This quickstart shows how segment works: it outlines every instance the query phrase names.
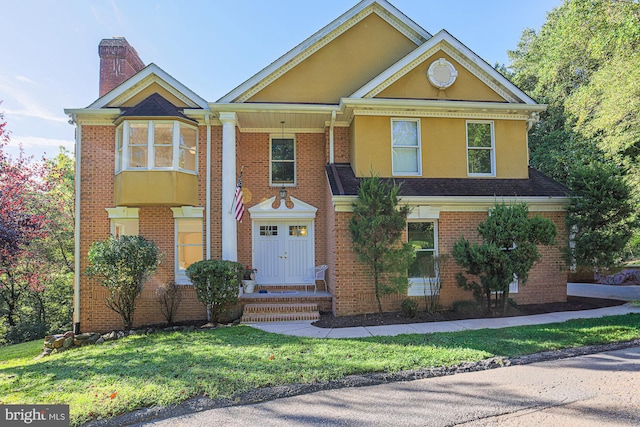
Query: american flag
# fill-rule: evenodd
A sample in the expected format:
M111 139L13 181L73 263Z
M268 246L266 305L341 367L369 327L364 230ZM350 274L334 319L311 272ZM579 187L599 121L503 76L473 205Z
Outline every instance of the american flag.
M242 187L242 173L238 179L238 183L235 192L233 207L234 216L237 221L241 223L243 218L244 212L244 203Z

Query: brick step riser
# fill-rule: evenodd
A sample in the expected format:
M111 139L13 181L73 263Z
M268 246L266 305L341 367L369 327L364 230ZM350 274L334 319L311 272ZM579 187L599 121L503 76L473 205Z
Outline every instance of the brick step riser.
M274 312L281 313L290 313L311 312L318 311L318 308L317 304L303 304L297 305L275 304L269 305L271 304L248 304L244 306L244 313L270 313Z
M241 319L241 323L273 322L292 321L307 320L319 320L320 318L319 313L283 313L281 314L257 314L243 315Z

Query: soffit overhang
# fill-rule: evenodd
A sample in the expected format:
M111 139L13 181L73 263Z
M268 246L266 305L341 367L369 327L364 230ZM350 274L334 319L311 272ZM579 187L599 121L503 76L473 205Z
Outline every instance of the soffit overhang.
M284 121L286 133L312 133L323 132L332 122L332 115L335 111L334 126L349 126L355 116L424 117L435 117L481 119L537 121L539 113L545 110L547 106L543 104L514 104L510 103L399 99L377 99L345 98L337 105L284 104L252 103L209 103L212 115L217 119L222 112L232 112L236 114L238 127L241 132L278 132L282 130L282 122Z

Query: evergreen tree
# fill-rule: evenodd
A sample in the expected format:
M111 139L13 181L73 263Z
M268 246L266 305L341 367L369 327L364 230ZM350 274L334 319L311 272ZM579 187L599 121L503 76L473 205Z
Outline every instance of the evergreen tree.
M414 253L410 243L401 243L401 238L406 226L406 218L410 211L409 207L405 205L399 205L399 186L384 180L372 173L370 177L362 178L358 192L358 199L353 205L353 216L350 221L349 227L354 249L359 261L365 264L372 279L379 312L382 314L381 297L394 292L400 292L406 288L408 284L407 272L409 263L413 259Z
M496 204L485 221L478 226L478 231L483 240L481 244L470 243L464 236L454 244L452 254L456 262L463 267L468 275L476 276L481 281L470 280L462 273L458 273L456 277L459 286L473 292L475 298L486 305L486 309L490 311L492 294L496 296L496 308L503 314L508 300L510 283L514 280L514 273L521 284L525 283L533 264L541 258L537 245L548 245L552 244L557 232L555 224L549 220L538 216L529 217L527 205L523 203L511 205Z

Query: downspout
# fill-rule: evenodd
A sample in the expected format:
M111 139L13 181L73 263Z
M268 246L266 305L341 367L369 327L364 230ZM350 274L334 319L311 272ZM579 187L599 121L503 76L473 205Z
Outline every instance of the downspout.
M331 113L331 119L329 137L330 148L329 159L329 163L332 164L334 163L334 129L336 118L337 113L335 109Z
M74 319L73 330L75 334L80 334L80 275L81 262L80 243L80 214L81 200L80 196L81 180L81 151L82 125L78 123L76 115L72 113L71 123L76 123L75 158L75 194L74 249L74 306L73 315Z
M207 260L211 259L211 128L210 117L207 113L205 116L205 122L207 127L206 140L206 196L205 209L206 213L205 222L206 232L205 236L206 242L205 249L206 247L206 258Z
M527 158L527 164L529 167L530 163L529 142L529 132L535 124L539 123L539 114L536 112L531 112L530 114L530 118L526 120L527 126L526 136Z

